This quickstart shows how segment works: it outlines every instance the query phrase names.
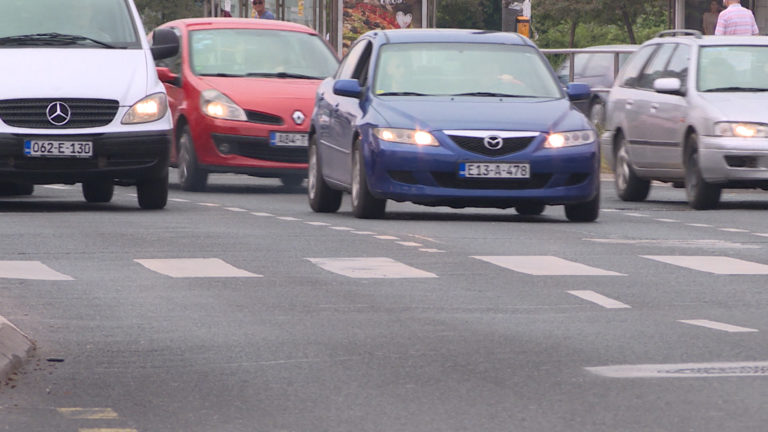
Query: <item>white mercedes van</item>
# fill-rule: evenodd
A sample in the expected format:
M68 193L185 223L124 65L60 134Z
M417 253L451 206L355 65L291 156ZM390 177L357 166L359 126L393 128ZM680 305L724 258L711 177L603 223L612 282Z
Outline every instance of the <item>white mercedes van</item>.
M115 185L136 185L139 207L146 209L165 208L168 194L168 161L173 127L164 87L157 77L154 60L175 55L180 47L178 37L171 31L155 31L151 47L133 0L0 0L0 192L15 194L33 194L34 184L82 184L83 197L89 202L110 202Z

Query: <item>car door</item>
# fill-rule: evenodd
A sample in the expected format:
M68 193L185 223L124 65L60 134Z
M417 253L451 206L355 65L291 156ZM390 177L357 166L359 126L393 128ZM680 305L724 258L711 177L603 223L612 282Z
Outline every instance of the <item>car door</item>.
M333 93L333 85L336 81L344 79L352 79L358 66L359 61L364 52L370 49L370 41L362 40L352 46L342 61L336 74L328 87L323 86L322 90L318 95L318 108L322 110L319 115L327 115L327 126L322 130L322 134L318 136L318 150L323 170L324 177L328 180L346 185L349 184L350 174L348 168L351 157L351 144L346 142L344 137L348 135L344 126L350 122L340 117L347 114L341 112L342 105L346 110L350 102L347 98ZM355 99L351 102L359 104L359 100Z
M638 50L627 62L617 78L614 86L611 90L607 110L608 114L607 125L612 129L621 129L628 143L638 135L636 124L638 113L635 104L637 99L642 97L643 91L637 88L637 81L646 64L658 47L658 45L646 45Z

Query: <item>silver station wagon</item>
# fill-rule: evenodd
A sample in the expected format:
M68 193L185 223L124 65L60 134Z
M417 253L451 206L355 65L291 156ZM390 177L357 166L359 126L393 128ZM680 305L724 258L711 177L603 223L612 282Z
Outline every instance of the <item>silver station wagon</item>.
M607 99L605 131L601 138L602 152L614 169L617 195L624 201L643 201L648 195L652 180L670 182L677 187L685 187L688 203L695 209L717 208L723 188L760 188L768 191L768 36L703 36L696 30L668 30L643 44L626 62L616 79Z

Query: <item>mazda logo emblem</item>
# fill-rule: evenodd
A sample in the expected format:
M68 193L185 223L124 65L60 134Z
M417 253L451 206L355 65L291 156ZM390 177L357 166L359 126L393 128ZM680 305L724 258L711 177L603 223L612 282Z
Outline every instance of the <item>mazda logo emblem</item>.
M485 137L483 141L485 147L491 150L496 150L500 149L503 145L503 140L500 136L494 135L490 135Z
M298 125L300 125L304 122L305 118L305 116L302 112L297 110L292 114L292 118L294 122Z
M69 106L62 102L58 101L52 103L48 106L46 111L48 120L52 124L57 126L61 126L67 123L70 119L71 115L71 111Z

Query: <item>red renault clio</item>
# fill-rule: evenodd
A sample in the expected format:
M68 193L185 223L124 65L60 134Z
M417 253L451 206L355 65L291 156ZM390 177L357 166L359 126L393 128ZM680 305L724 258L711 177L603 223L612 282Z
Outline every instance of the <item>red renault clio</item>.
M161 25L177 33L181 41L181 49L176 57L156 61L158 75L165 85L174 122L175 141L171 153L171 166L178 168L179 183L183 190L200 191L205 188L209 173L240 173L254 176L280 178L285 186L299 186L306 176L307 162L308 134L316 90L321 81L336 71L339 60L330 47L314 30L302 25L282 21L239 18L196 18L172 21Z

